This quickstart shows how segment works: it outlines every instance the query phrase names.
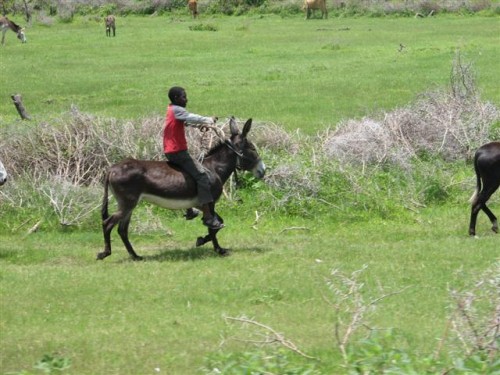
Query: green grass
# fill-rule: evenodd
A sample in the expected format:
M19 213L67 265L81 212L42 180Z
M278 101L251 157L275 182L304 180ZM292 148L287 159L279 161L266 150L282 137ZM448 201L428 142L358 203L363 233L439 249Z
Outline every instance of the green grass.
M94 213L95 223L81 229L55 230L57 219L44 208L29 212L27 207L0 211L0 373L35 372L32 365L47 355L71 360L70 374L156 374L200 374L207 357L220 353L252 352L256 347L236 339L249 339L253 331L225 321L224 316L247 316L276 329L294 342L303 352L323 359L318 365L323 374L342 373L341 358L334 339L333 295L325 283L334 267L349 273L368 265L362 278L366 300L397 291L404 291L382 301L367 322L377 328L396 328L400 333L397 344L419 359L433 353L446 328L450 302L449 288L469 288L498 258L498 236L491 232L485 215L479 214L477 239L467 238L469 206L456 204L460 197L449 198L450 203L407 212L392 202L358 201L339 188L348 201L339 209L326 205L302 218L264 207L245 194L245 204L223 203L218 206L227 226L218 236L223 246L232 248L232 256L219 259L209 246L194 248L195 237L205 231L198 221L186 222L177 214L160 215L163 227L138 235L133 219L130 239L145 262L133 263L114 231L112 256L101 263L94 260L103 245L98 213ZM474 64L483 98L498 104L498 18L448 16L424 19L404 18L349 18L303 21L302 16L283 18L275 16L203 17L198 21L177 17L119 17L116 38L105 38L103 25L87 18L48 27L37 24L27 30L29 43L23 46L9 33L6 46L0 48L0 124L17 125L19 121L9 94L20 92L29 113L40 123L58 117L75 103L84 112L123 119L162 114L167 103L166 92L171 85L185 85L190 101L188 108L194 112L268 121L311 134L349 118L409 104L422 91L447 84L456 48ZM154 215L140 207L133 216L156 223ZM218 31L191 31L189 27L201 23L215 25ZM41 217L45 220L38 233L25 234ZM377 211L371 220L370 211L356 207L365 204ZM256 209L261 213L256 229L252 229ZM492 211L500 212L498 197L491 204ZM380 218L384 207L390 211L387 221ZM406 47L398 53L400 42Z
M216 115L222 118L232 115L277 123L288 129L299 129L310 134L329 126L334 126L341 120L406 105L423 91L448 84L453 59L457 50L473 64L478 74L478 86L485 100L500 103L497 81L499 17L442 16L424 19L406 18L338 18L304 21L301 15L284 19L277 16L213 17L203 15L196 21L180 16L144 17L120 17L117 21L117 38L106 38L103 24L90 17L76 19L73 23L44 26L37 23L27 30L28 44L20 44L13 33L7 34L7 43L0 51L2 57L0 80L2 95L0 102L0 123L12 122L18 117L9 95L21 92L27 112L41 122L67 111L73 103L82 111L111 117L130 118L162 114L168 102L166 94L169 87L179 85L186 87L190 101L188 106L193 112ZM218 31L197 31L189 29L201 24L214 26ZM399 53L400 43L406 47Z
M304 352L321 358L323 373L341 373L340 358L333 335L334 321L333 307L325 300L335 301L325 283L332 269L338 268L347 274L366 265L364 294L367 299L408 288L380 303L378 310L367 319L372 326L380 328L395 328L402 334L399 346L418 356L432 353L445 329L450 301L449 288L468 288L498 258L498 236L488 232L484 217L479 217L479 240L467 238L465 209L444 207L423 211L402 222L376 220L360 224L331 225L327 217L311 220L263 217L255 229L250 228L254 218L235 211L224 213L228 225L220 234L221 243L232 248L232 256L225 258L215 257L210 247L194 248L195 235L204 232L200 224L177 219L163 223L173 235L168 237L160 233L145 235L131 234L137 252L145 256L145 262L132 262L115 232L113 255L101 263L93 258L103 245L100 232L64 234L39 232L25 237L0 234L0 291L2 303L0 367L3 373L31 369L32 364L47 354L72 359L71 374L153 374L157 367L167 374L197 374L207 357L218 352L252 351L252 346L235 339L249 339L253 329L238 330L239 325L225 322L224 316L239 317L244 315L272 327L297 344Z

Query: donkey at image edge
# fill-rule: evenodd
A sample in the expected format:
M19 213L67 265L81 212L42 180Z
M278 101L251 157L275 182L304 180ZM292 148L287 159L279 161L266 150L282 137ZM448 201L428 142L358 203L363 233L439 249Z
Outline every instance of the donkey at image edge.
M496 141L485 144L476 151L474 158L474 166L477 180L476 185L476 189L471 199L472 206L470 218L469 233L470 236L475 236L476 232L476 223L478 214L480 210L484 211L492 223L492 230L498 234L498 223L497 218L493 213L486 205L486 203L498 188L500 184L500 142Z
M4 185L6 183L7 179L7 172L4 166L0 160L0 186Z

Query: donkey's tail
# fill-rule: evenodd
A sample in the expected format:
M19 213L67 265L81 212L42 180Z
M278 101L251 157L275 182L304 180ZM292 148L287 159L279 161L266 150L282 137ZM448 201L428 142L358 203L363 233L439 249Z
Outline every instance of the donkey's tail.
M469 200L469 202L473 205L477 204L478 195L481 190L482 186L481 179L478 166L478 155L476 154L474 158L474 167L476 175L476 188L473 194Z
M109 188L109 173L107 173L105 177L104 186L104 194L102 203L101 214L102 220L103 222L107 219L109 218L108 205L108 200L109 192L108 194Z

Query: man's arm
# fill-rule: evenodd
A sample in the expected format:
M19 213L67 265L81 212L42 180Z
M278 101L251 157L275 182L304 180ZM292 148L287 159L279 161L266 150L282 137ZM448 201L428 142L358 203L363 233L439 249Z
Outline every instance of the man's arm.
M183 121L188 125L213 125L214 121L211 117L207 117L188 112L184 107L174 105L173 108L175 118L179 120Z

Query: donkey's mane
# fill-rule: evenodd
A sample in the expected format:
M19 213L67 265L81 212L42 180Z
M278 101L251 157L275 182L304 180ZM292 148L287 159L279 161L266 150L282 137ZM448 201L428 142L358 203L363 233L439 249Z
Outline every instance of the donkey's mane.
M205 157L211 156L212 155L216 153L225 145L225 141L220 140L219 143L214 146L206 153Z
M5 18L13 25L14 28L18 30L22 28L21 27L13 21L10 19Z

